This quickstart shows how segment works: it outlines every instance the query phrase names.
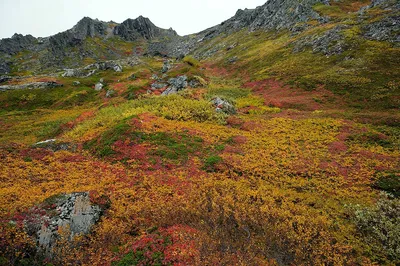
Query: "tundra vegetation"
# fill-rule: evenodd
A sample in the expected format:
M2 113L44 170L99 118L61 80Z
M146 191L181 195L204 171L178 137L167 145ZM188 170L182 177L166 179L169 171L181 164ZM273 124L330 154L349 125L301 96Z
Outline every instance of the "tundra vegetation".
M101 70L88 77L78 78L46 75L25 77L24 82L53 81L65 86L49 89L8 90L0 94L0 265L342 265L400 265L400 178L399 47L388 41L369 40L363 37L358 25L356 11L369 1L338 1L329 6L317 4L312 9L333 19L323 25L309 20L312 26L294 36L291 32L239 31L207 40L190 55L180 59L169 59L170 69L164 74L163 81L185 75L197 85L167 96L160 95L165 88L152 90L152 84L160 77L165 58L159 56L143 57L138 64L124 68L123 72ZM107 198L107 209L89 234L71 237L60 229L59 237L49 257L38 251L34 240L26 231L25 222L33 207L57 195L74 192L88 192L100 199ZM321 34L344 22L348 26L343 33L345 52L328 56L308 46L294 53L295 46L306 37ZM84 45L98 51L111 43L128 54L133 43L119 39L102 40L93 37ZM56 149L32 144L54 138L59 143L66 143L75 149ZM371 18L377 20L386 10L375 7L370 10ZM228 112L213 102L218 97L235 112ZM222 47L211 57L201 57L211 47ZM101 78L105 88L98 91L93 87ZM113 90L112 98L107 96L108 90Z

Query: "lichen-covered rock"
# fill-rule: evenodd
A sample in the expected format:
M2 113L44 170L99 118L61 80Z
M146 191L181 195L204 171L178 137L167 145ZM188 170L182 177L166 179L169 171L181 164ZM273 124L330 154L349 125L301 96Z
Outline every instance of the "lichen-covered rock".
M104 85L101 83L99 82L95 84L95 90L97 91L101 91L102 90Z
M229 102L218 97L216 97L211 101L215 107L217 112L222 112L228 114L235 114L236 112L236 110L234 106L230 103Z
M372 23L367 25L363 29L365 38L372 40L385 41L396 42L400 42L400 15L396 16L390 16L386 17L381 20Z
M179 76L176 78L172 78L168 80L169 87L161 94L164 96L174 94L175 94L179 91L183 90L188 87L187 76L183 75L184 76Z
M172 87L178 88L177 89L178 91L187 88L188 84L187 80L187 76L183 75L176 78L172 78L168 80L168 84Z
M372 8L378 6L380 6L382 8L386 8L391 7L399 9L400 7L400 2L397 0L372 0L371 5L368 7Z
M123 70L123 68L119 62L115 61L108 61L104 62L100 62L89 65L85 67L86 70L95 68L99 70L113 70L116 72L122 72Z
M13 85L6 85L0 86L0 92L2 92L10 90L32 89L43 89L59 87L63 86L64 85L56 82L51 81L49 82L35 82L23 84Z
M165 83L155 82L151 85L152 89L158 90L159 89L165 88L165 87L169 85Z
M342 26L337 26L323 33L305 37L295 42L293 50L295 52L302 52L307 48L311 48L314 53L322 53L325 55L331 55L340 54L344 52L346 48L345 38L342 32L342 30L346 27Z
M168 87L162 94L162 96L166 96L170 95L175 94L179 91L178 90L176 87Z
M53 248L60 236L59 231L68 231L70 240L77 235L88 234L92 228L99 220L103 212L110 204L109 199L104 196L101 200L101 204L96 204L92 198L90 192L81 192L76 193L56 195L46 200L38 206L31 209L29 214L25 221L27 233L36 239L38 250L50 256Z
M111 98L115 96L117 94L116 91L112 90L107 90L106 94L106 98Z
M154 80L160 80L159 76L156 74L152 74L151 79Z
M166 73L167 72L172 68L171 64L169 60L165 60L167 61L164 61L162 69L162 73Z
M76 151L78 147L76 144L64 142L60 142L55 139L50 139L44 141L38 142L32 145L33 148L40 148L50 150L55 152L57 151L61 151L61 150L74 152Z
M86 73L80 69L66 69L64 73L61 75L64 77L82 77L87 76L87 73Z

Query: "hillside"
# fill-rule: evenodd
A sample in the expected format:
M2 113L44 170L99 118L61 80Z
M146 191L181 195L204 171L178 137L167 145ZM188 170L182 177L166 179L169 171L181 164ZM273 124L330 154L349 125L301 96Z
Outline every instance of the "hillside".
M399 265L400 251L400 3L394 0L353 1L347 0L271 0L258 8L240 10L230 19L196 34L181 37L172 29L160 29L147 18L128 19L121 23L100 21L85 17L71 29L46 38L18 35L0 41L0 265L383 265Z

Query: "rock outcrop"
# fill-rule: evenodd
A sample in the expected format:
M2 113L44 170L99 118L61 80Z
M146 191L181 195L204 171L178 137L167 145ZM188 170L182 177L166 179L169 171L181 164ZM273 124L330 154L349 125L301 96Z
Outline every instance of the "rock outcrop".
M0 74L9 74L10 72L10 67L8 63L6 62L0 62Z
M0 53L3 53L11 55L17 54L17 53L30 48L36 44L37 43L37 39L30 35L22 36L24 35L19 34L15 34L10 38L8 38L0 40Z
M78 147L76 144L64 142L60 142L55 139L51 139L39 142L38 142L32 145L33 148L40 148L48 150L55 152L60 151L69 151L74 152L76 151Z
M56 195L46 200L38 206L30 210L28 217L24 222L26 227L27 233L36 239L36 243L39 251L51 257L53 247L60 238L60 231L66 231L70 241L74 236L88 234L94 225L99 221L101 216L110 203L108 198L104 197L97 198L99 203L94 202L89 192L76 193Z
M59 33L49 38L49 48L53 54L59 56L64 54L66 48L76 46L81 44L86 38L93 37L104 37L107 32L108 24L100 21L86 17L81 20L71 29L64 32Z
M162 29L154 25L149 19L142 16L140 16L136 19L128 19L119 25L115 27L113 31L114 35L119 36L124 39L128 41L134 41L140 38L143 38L147 40L151 40L156 38L165 37L173 37L178 36L174 30L170 29L168 30Z
M398 44L400 41L400 15L396 16L392 16L386 17L381 20L372 23L367 25L363 29L365 38L372 40L383 41L397 42Z
M236 110L234 106L230 103L222 98L217 97L211 100L212 103L215 107L217 112L223 112L223 113L231 115L236 113Z
M299 52L303 51L307 48L312 48L313 53L322 53L328 56L343 53L346 49L345 37L342 31L346 27L341 25L333 28L320 34L313 35L302 38L296 41L293 49L294 52Z
M373 0L371 4L362 8L359 12L360 17L363 18L369 10L369 9L373 8L378 7L387 11L393 11L397 10L397 12L393 12L393 15L389 15L382 18L378 20L374 19L373 23L368 23L362 27L364 37L369 40L386 41L396 43L400 43L400 16L398 11L400 10L400 2L395 0ZM365 17L368 18L368 16Z
M300 1L286 0L270 0L263 5L253 9L238 10L233 17L217 26L215 26L199 34L204 36L199 41L210 39L222 33L228 33L246 28L252 31L260 29L267 30L279 30L288 29L292 31L298 31L298 24L307 22L310 20L316 20L322 23L326 22L328 18L321 17L313 8L314 5L320 3L327 5L329 5L329 0L304 0Z
M49 81L51 82L35 82L23 84L13 85L6 85L0 86L0 92L2 92L10 90L32 89L43 89L54 88L63 86L64 85L56 82Z
M164 96L174 94L178 92L179 91L183 90L188 87L187 76L180 76L176 78L172 78L168 80L169 87L161 94Z

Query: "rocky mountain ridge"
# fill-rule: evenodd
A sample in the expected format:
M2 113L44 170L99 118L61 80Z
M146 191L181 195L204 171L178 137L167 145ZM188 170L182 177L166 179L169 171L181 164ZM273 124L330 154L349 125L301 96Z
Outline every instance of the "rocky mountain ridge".
M300 1L286 0L270 0L263 5L253 9L238 10L234 16L218 25L198 33L180 37L173 29L162 29L153 24L149 19L142 16L135 19L128 19L121 23L99 21L86 17L81 20L71 29L46 38L36 38L30 35L15 34L13 37L0 40L0 74L8 74L12 72L23 73L29 72L38 73L58 69L82 67L98 61L123 59L132 55L144 55L180 58L193 52L200 59L211 55L210 51L218 48L208 47L206 53L195 52L208 41L222 35L228 35L244 29L253 32L258 30L279 32L288 31L295 35L315 26L335 22L335 14L338 8L337 4L346 5L343 1L335 0L304 0ZM399 3L392 0L373 0L372 2L366 1L358 10L359 23L366 23L362 28L365 38L372 40L387 41L398 43L400 29ZM333 32L325 32L327 37L316 42L326 46L332 42L329 37L335 42L341 39L340 35L342 30L349 27L345 22L340 22ZM369 22L365 12L375 7L382 7L389 15L383 19ZM316 47L308 38L305 44L298 44L296 50L302 50L304 46L313 46L315 51L323 51L328 54L341 52L344 47L337 47L332 49L328 47ZM320 36L315 36L310 39L320 39ZM327 10L333 11L332 15Z
M5 74L11 71L12 65L16 64L12 57L25 51L33 52L39 55L39 62L44 68L57 67L69 67L64 61L65 57L71 57L71 53L68 49L80 49L79 56L83 58L92 56L90 49L83 49L84 42L90 38L110 39L115 37L128 42L143 41L148 42L147 53L151 55L158 55L172 57L180 57L189 53L200 45L203 41L214 37L220 34L236 31L246 28L252 31L259 29L270 30L293 29L296 23L305 22L311 19L316 19L322 23L326 20L313 10L312 6L317 3L330 4L325 0L315 0L297 1L287 0L283 1L277 0L272 0L261 6L251 10L239 10L234 17L216 26L199 33L181 37L172 29L162 29L153 24L149 19L141 16L135 19L128 19L120 24L112 22L104 22L86 17L81 20L71 29L46 38L36 38L30 35L24 36L16 33L13 37L0 40L0 58L2 62L0 69L0 73ZM107 59L117 59L111 53L106 55Z

